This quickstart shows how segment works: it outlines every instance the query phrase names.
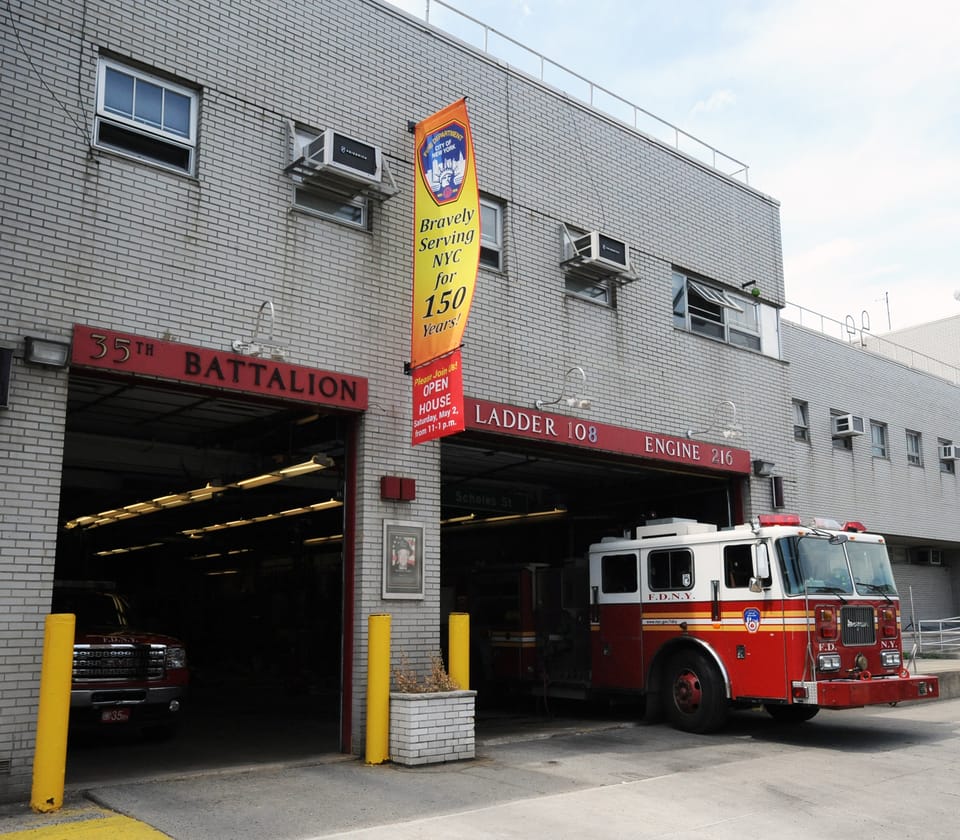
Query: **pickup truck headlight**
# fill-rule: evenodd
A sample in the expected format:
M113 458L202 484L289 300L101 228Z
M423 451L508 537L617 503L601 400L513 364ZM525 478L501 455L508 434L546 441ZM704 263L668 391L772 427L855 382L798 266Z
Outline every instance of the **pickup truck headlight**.
M181 647L175 647L171 646L166 648L165 663L166 669L183 669L187 667L187 660L185 648Z
M840 671L841 663L839 654L820 654L818 657L818 670L822 672L831 672Z
M900 651L894 650L881 651L881 665L885 668L899 668L901 665L901 656Z

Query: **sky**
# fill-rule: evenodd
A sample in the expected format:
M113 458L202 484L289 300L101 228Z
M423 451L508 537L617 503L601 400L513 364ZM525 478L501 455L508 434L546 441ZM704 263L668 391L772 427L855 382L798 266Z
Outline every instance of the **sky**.
M843 322L849 315L878 334L960 314L960 14L945 0L904 2L843 0L449 0L451 6L748 165L750 185L779 201L787 302ZM432 1L430 22L478 46L482 29ZM536 72L528 57L495 36L489 43L512 63ZM422 19L427 0L388 0Z

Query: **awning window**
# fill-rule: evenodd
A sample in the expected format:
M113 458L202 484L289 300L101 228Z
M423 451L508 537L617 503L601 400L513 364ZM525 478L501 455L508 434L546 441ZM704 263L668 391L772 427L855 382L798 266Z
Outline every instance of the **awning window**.
M717 288L705 285L688 278L687 282L690 289L709 303L718 306L731 309L737 312L744 312L743 308L734 298L723 291Z

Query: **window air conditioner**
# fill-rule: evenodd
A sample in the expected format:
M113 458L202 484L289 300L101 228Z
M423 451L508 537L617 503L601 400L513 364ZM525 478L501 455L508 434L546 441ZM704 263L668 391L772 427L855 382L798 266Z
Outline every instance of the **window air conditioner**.
M862 418L849 414L844 415L837 415L832 417L832 433L833 437L850 437L864 434L864 426Z
M327 129L303 148L303 163L306 168L326 172L338 174L354 182L368 184L379 184L382 179L382 158L381 151L378 147L348 137L332 129Z
M940 460L949 461L960 460L960 446L953 444L940 446Z
M572 239L572 243L574 252L570 258L577 258L584 263L589 263L609 269L613 273L627 273L630 269L627 246L625 242L610 237L598 231L594 231Z
M942 565L942 550L925 547L914 549L914 562L917 564L938 566Z

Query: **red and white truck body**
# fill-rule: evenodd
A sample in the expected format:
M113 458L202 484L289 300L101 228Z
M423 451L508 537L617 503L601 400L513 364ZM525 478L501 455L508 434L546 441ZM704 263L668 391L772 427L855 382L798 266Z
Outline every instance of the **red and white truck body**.
M866 533L858 523L837 524L820 521L806 527L793 515L770 515L728 530L687 520L664 520L639 527L627 537L607 539L590 547L586 564L560 570L531 564L521 571L516 626L489 630L494 666L502 674L514 663L513 677L548 695L575 696L610 694L645 696L650 710L661 708L676 727L691 731L710 731L722 725L730 708L763 705L774 718L790 721L808 720L821 708L840 709L938 697L937 677L910 674L903 662L899 601L883 537ZM584 587L570 585L578 577L587 588L586 601L573 594Z
M60 613L73 613L76 617L70 707L70 731L135 728L173 734L180 725L189 679L184 643L172 637L140 629L133 619L130 606L126 598L110 589L86 583L57 583L54 590L53 610Z

